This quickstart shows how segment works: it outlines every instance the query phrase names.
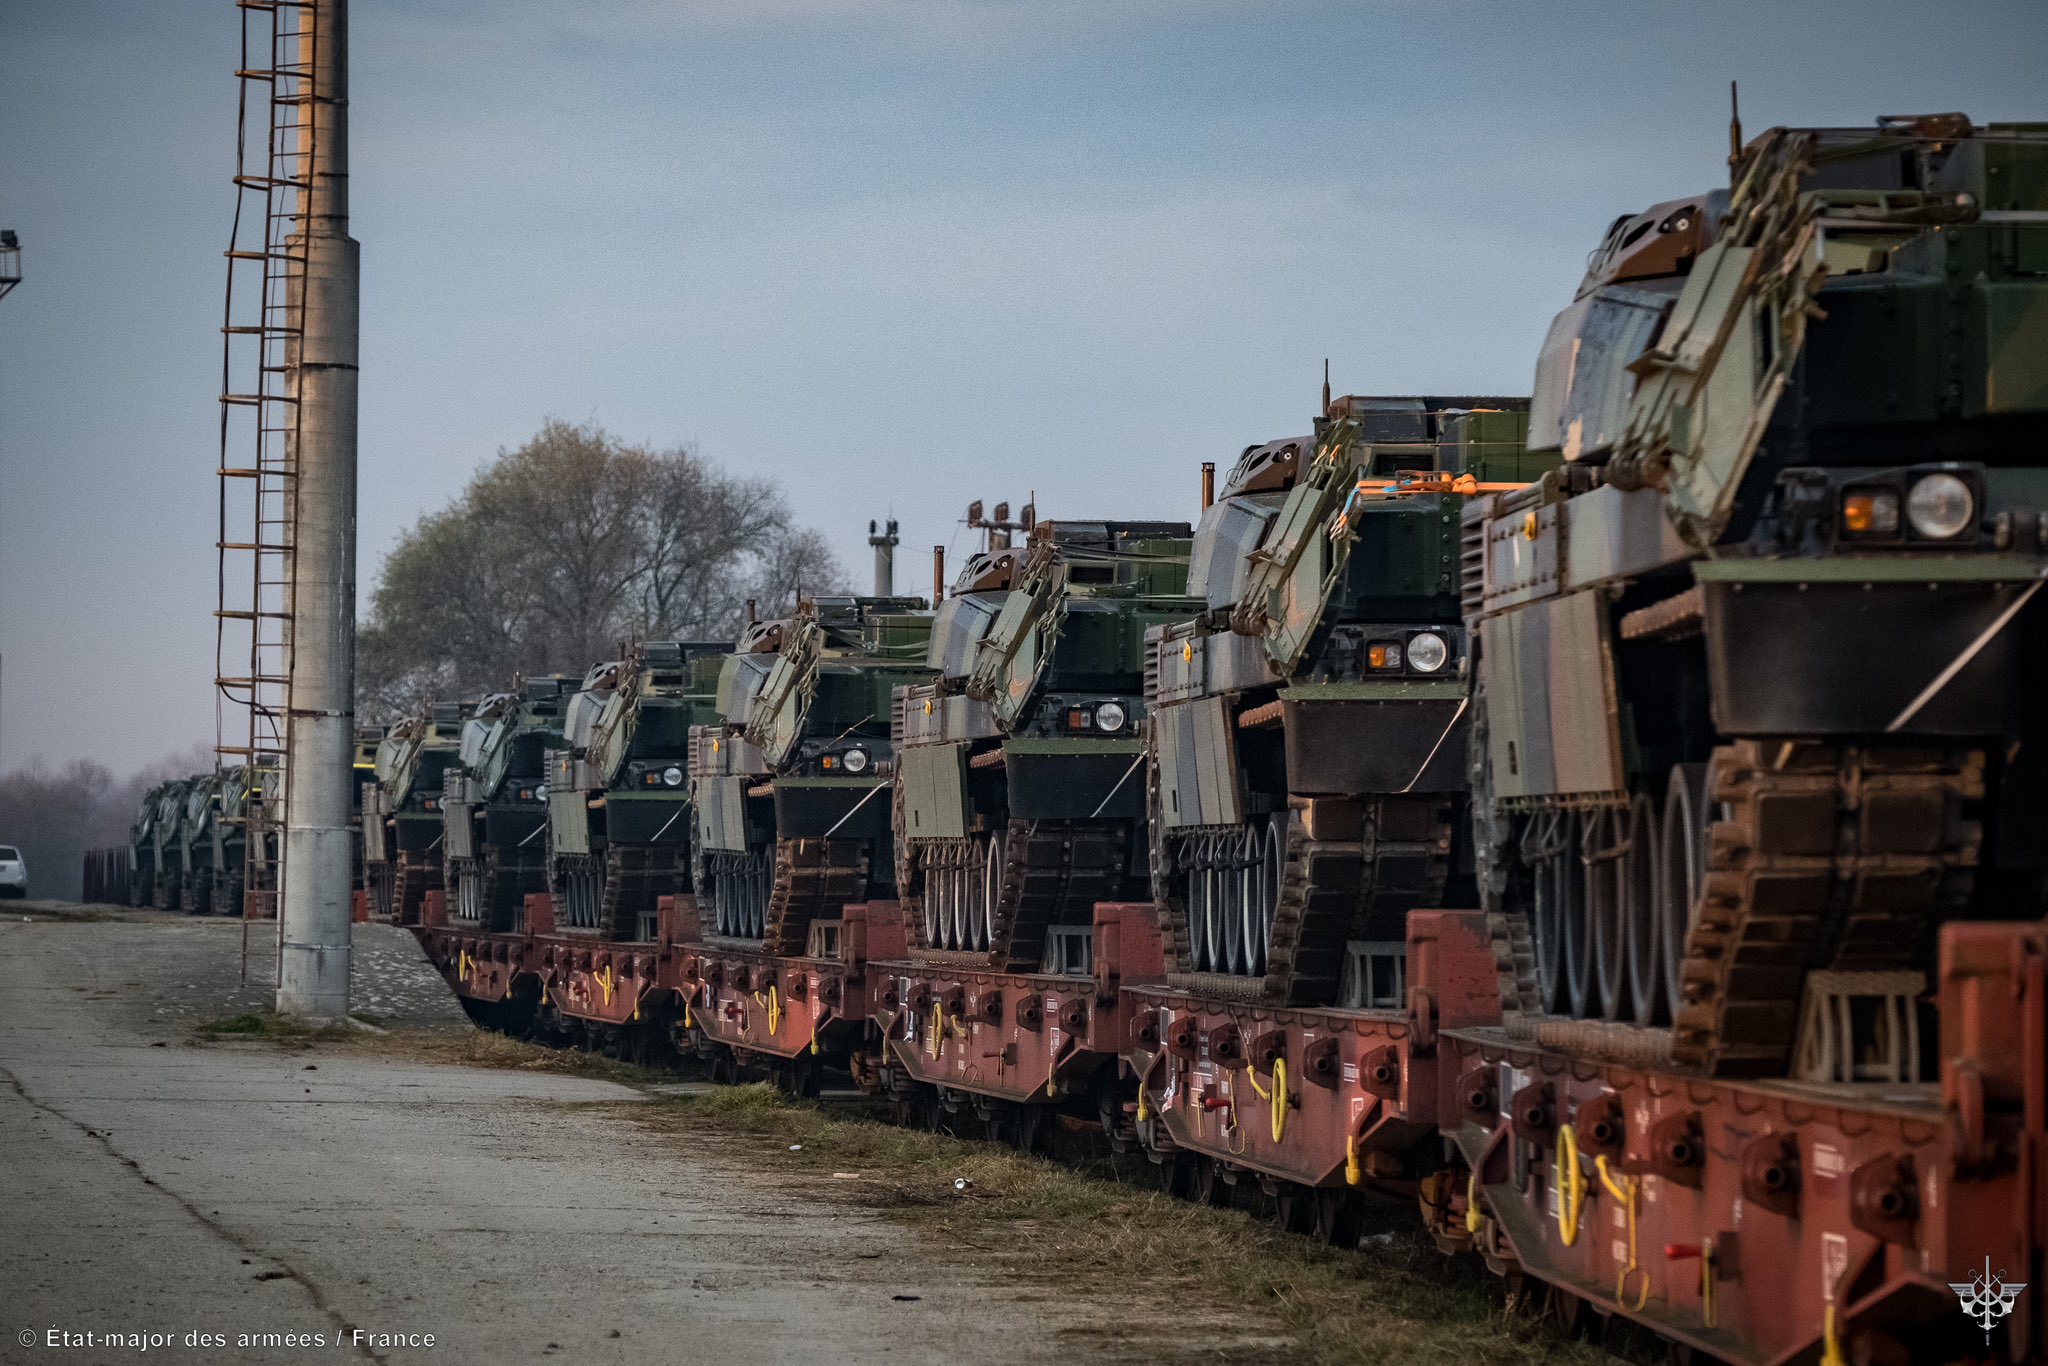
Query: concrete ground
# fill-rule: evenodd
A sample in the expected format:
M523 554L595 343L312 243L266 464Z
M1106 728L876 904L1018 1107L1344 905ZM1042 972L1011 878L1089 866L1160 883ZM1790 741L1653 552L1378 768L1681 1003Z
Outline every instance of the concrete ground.
M618 1107L646 1103L634 1089L578 1078L394 1061L347 1049L197 1041L194 1025L267 1003L270 947L257 930L250 985L239 981L240 922L129 914L44 916L0 907L0 1362L287 1362L368 1358L379 1362L771 1363L818 1357L844 1362L1074 1361L1053 1330L1098 1317L1107 1307L987 1282L993 1276L919 1248L913 1232L853 1209L790 1200L749 1168L679 1151L620 1118ZM459 1012L406 933L360 925L361 1008L392 1024L463 1028Z

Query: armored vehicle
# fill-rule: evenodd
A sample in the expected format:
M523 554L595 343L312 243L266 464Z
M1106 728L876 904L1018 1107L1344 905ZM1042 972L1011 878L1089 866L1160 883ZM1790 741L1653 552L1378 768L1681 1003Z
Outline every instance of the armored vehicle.
M178 814L176 832L181 870L180 896L175 908L191 913L206 914L212 907L215 868L213 858L222 775L204 772L187 780Z
M1327 403L1313 435L1247 448L1196 532L1187 586L1203 603L1194 619L1152 632L1149 644L1151 888L1158 914L1173 935L1174 984L1212 996L1313 1006L1401 1005L1405 915L1410 909L1468 903L1474 894L1460 858L1466 736L1466 646L1459 618L1459 515L1471 493L1524 479L1526 400L1494 397L1350 397Z
M1146 880L1144 720L1145 634L1150 627L1189 618L1201 605L1185 596L1191 529L1185 522L1037 522L1024 546L993 548L970 559L934 618L927 662L936 680L899 689L893 701L897 882L910 915L914 952L1013 971L1086 972L1095 903L1125 899Z
M378 749L386 733L386 726L363 723L355 727L352 771L355 819L353 846L352 887L359 891L367 889L364 874L364 844L361 816L365 808L365 792L377 783L376 761ZM267 801L271 786L267 774L264 789Z
M616 939L653 939L658 898L689 890L690 816L688 774L691 727L716 722L717 676L731 644L651 641L631 646L622 659L595 667L566 705L564 747L551 755L548 784L550 886L556 902L558 927Z
M432 703L425 715L404 719L390 728L378 745L375 763L376 782L362 789L361 831L364 843L364 877L371 914L401 923L417 923L425 892L442 888L443 868L438 846L442 836L441 805L445 771L459 762L460 730L475 708L474 702Z
M517 679L512 691L483 698L462 725L457 762L443 771L441 852L451 920L498 930L518 928L526 894L547 891L547 776L550 751L562 745L563 711L576 680L569 675Z
M194 793L205 791L205 804L195 812L192 798L188 798L186 909L198 913L243 914L250 812L252 796L251 771L246 765L235 765L195 780Z
M130 901L134 906L176 904L180 892L158 889L175 887L176 867L182 861L174 854L169 858L166 853L175 847L172 832L182 808L181 780L167 780L151 788L142 799L137 818L131 827L131 849L132 869L129 887ZM169 903L158 900L159 896L169 896Z
M926 656L933 617L922 598L831 597L804 601L793 618L752 624L720 670L717 723L693 728L690 776L696 818L692 853L700 923L709 935L757 944L770 954L806 953L813 919L836 919L843 904L893 895L890 706L894 688L930 680Z
M166 910L180 909L184 903L186 875L186 848L183 832L187 801L196 777L168 781L160 791L154 830L157 873L151 902L156 908Z
M1695 195L1616 220L1539 356L1528 446L1563 461L1534 488L1476 500L1466 521L1467 615L1477 648L1475 799L1510 1032L1596 1056L1720 1075L1924 1081L1939 1054L1924 1030L1937 922L2042 915L2048 718L2026 695L2048 648L2040 591L2048 556L2048 125L1974 125L1962 114L1882 120L1873 129L1775 129L1734 153L1730 190Z

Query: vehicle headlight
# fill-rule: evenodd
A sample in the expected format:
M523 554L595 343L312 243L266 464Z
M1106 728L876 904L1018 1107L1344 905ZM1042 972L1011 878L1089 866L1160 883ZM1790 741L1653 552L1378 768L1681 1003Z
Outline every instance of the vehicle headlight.
M541 784L536 787L534 791L534 800L541 802L547 802L549 795L549 787L545 784Z
M1848 534L1858 536L1897 536L1900 523L1899 495L1891 489L1851 489L1844 496L1842 504L1842 530Z
M845 751L840 758L845 772L858 775L868 769L870 760L867 751L857 748Z
M1409 637L1406 647L1406 655L1408 666L1416 672L1431 673L1441 670L1449 659L1449 648L1443 637L1433 632L1422 632Z
M1404 655L1401 643L1397 641L1378 641L1369 643L1367 650L1367 663L1369 668L1376 670L1398 670L1403 666Z
M672 788L681 786L684 780L685 774L681 767L671 765L662 771L662 780L665 785Z
M1095 724L1098 729L1105 732L1114 732L1122 729L1128 719L1126 710L1121 704L1112 701L1099 704L1095 712Z
M1976 509L1974 495L1966 482L1952 473L1932 473L1915 482L1906 497L1906 517L1916 534L1933 539L1953 538L1968 529L1975 520Z

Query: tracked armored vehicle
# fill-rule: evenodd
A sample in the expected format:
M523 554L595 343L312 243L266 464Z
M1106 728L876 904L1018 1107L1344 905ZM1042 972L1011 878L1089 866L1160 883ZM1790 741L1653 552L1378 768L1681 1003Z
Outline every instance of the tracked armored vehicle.
M364 842L364 878L371 915L399 923L417 923L426 892L443 888L443 867L439 846L442 836L441 804L446 770L460 761L461 728L475 708L474 702L433 703L425 715L406 719L392 726L379 743L375 762L376 782L362 789L361 829Z
M152 834L155 845L155 873L151 902L157 909L176 910L184 905L187 870L184 831L187 804L192 788L198 780L196 776L167 782L158 789L157 808Z
M178 900L173 908L190 913L204 914L211 909L214 877L213 848L221 775L203 772L187 780L178 814L175 838L179 848L177 860L182 871Z
M451 921L493 930L518 928L527 894L547 891L547 779L550 754L562 745L564 709L576 680L568 675L517 679L512 691L483 698L462 725L457 762L443 771L441 853Z
M718 688L719 723L694 728L690 776L696 819L693 854L699 920L705 933L779 954L806 953L812 920L837 920L843 904L893 895L891 696L897 687L930 681L926 656L933 617L923 599L835 597L805 601L792 619L753 624L721 669Z
M1143 775L1145 635L1154 626L1185 619L1200 606L1185 596L1191 529L1185 522L1037 522L1023 546L993 548L970 559L934 619L927 662L937 679L897 690L893 703L897 878L919 957L1011 971L1085 972L1096 902L1125 900L1148 879Z
M1154 632L1150 645L1152 897L1174 940L1177 984L1205 994L1301 1005L1374 1006L1400 1001L1405 914L1411 909L1468 902L1473 893L1461 859L1466 723L1464 634L1459 622L1458 518L1470 491L1523 478L1525 400L1493 397L1348 397L1329 404L1313 435L1246 449L1196 534L1188 586L1206 605L1195 619Z
M388 729L378 724L359 723L354 730L352 769L353 795L352 888L357 891L366 891L362 814L365 809L365 792L377 783L376 761L378 749ZM271 775L265 774L264 801L269 805L273 799ZM272 804L273 821L268 828L275 830L274 820L282 811Z
M186 910L200 914L213 913L241 915L244 911L249 822L252 792L249 768L241 764L194 779L194 795L188 799ZM204 805L195 810L192 801L203 791Z
M1467 522L1468 618L1477 643L1478 817L1510 1032L1589 1055L1718 1075L1923 1081L1938 1058L1927 1034L1934 932L1943 920L2041 916L2048 851L2040 839L2048 722L2025 692L2048 650L2041 586L2048 562L2048 124L1975 127L1962 115L1883 120L1873 129L1772 130L1733 156L1732 186L1617 219L1539 358L1529 444L1564 462L1535 488L1476 501Z
M691 890L689 853L692 827L688 780L691 729L716 722L718 673L732 646L722 643L652 641L637 643L619 660L595 667L566 705L564 748L551 754L548 787L550 885L556 902L558 927L614 939L652 940L659 897Z
M129 885L130 903L135 906L158 905L159 887L167 885L176 877L175 860L166 856L173 843L171 832L182 807L177 790L182 780L167 780L151 788L142 799L137 818L131 827L131 875ZM177 895L173 891L170 904L175 904Z

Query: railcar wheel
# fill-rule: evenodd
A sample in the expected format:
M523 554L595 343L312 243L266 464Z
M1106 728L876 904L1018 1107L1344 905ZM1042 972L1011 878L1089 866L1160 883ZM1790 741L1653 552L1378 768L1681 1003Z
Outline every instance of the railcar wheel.
M1363 1208L1361 1197L1349 1189L1318 1188L1315 1192L1311 1235L1316 1241L1332 1247L1349 1249L1357 1246L1362 1232Z
M1212 1158L1198 1154L1193 1156L1194 1168L1191 1197L1196 1203L1218 1208L1229 1208L1233 1202L1234 1188L1223 1176L1221 1163Z
M1058 1117L1054 1107L1040 1103L1024 1103L1017 1107L1011 1121L1011 1132L1018 1150L1024 1153L1050 1159L1054 1156L1058 1129Z
M1546 1283L1538 1294L1540 1320L1568 1339L1579 1339L1588 1336L1591 1328L1591 1315L1586 1301L1574 1293L1553 1284Z
M1317 1193L1314 1188L1291 1182L1283 1182L1274 1194L1274 1216L1276 1224L1285 1232L1298 1235L1307 1235L1314 1231Z
M822 1088L822 1062L805 1048L777 1070L778 1083L793 1099L806 1100L818 1099Z
M1195 1157L1179 1149L1164 1152L1153 1152L1148 1154L1155 1165L1161 1191L1173 1198L1185 1200L1193 1198Z

